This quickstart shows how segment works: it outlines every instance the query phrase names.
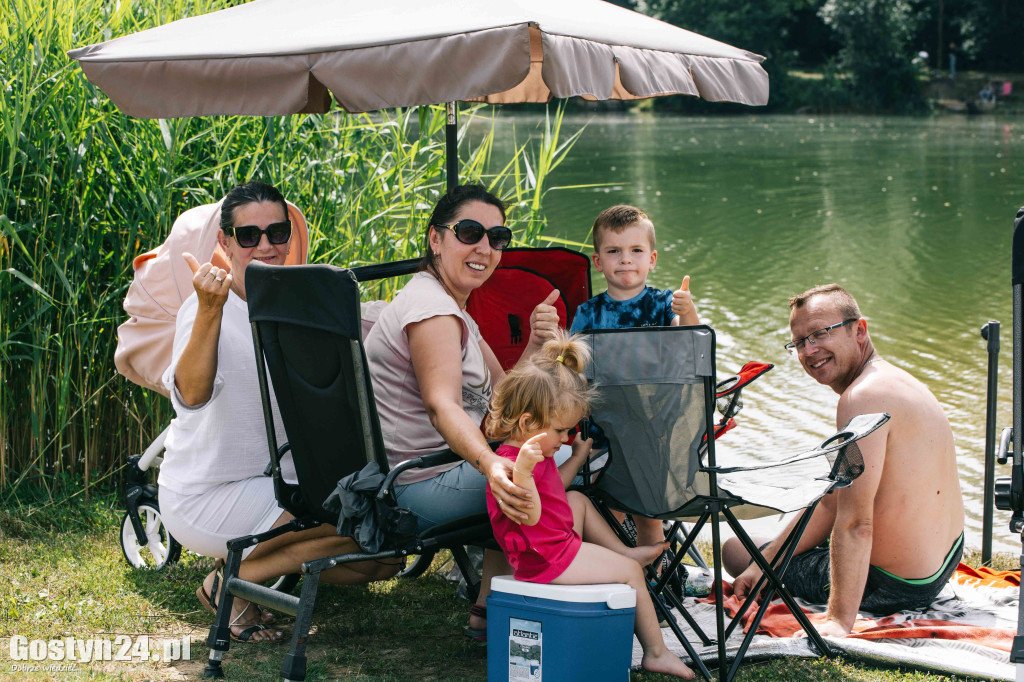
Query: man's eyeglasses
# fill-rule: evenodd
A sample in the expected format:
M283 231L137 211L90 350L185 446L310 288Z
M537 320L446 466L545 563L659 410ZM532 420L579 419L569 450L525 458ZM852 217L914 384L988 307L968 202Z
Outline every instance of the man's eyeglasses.
M512 232L507 226L497 226L486 228L476 220L464 219L453 224L447 225L437 225L433 227L451 229L459 241L464 244L470 245L478 243L486 233L491 249L500 251L505 249L510 243L512 239Z
M785 349L791 353L795 353L799 350L802 350L808 342L813 346L817 345L820 342L830 340L830 331L844 326L851 323L858 321L859 318L850 318L841 322L815 331L804 337L785 344Z
M224 228L225 234L229 237L234 237L241 248L251 248L257 246L262 238L262 234L266 234L270 244L277 245L285 244L289 241L291 233L291 224L289 220L271 223L264 230L254 225L230 227Z

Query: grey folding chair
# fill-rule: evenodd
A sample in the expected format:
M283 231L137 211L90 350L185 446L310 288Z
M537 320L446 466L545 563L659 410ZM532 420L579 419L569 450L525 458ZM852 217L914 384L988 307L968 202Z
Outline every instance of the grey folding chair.
M815 646L824 656L832 653L784 585L783 577L814 507L823 496L838 487L847 485L863 471L863 461L856 443L888 420L889 414L863 415L816 447L781 460L750 466L721 467L716 459L713 414L715 406L715 333L709 326L595 330L584 336L594 355L586 377L598 388L590 419L600 426L609 443L609 461L586 492L608 519L612 508L651 518L694 521L674 561L650 589L675 607L705 647L717 643L719 679L732 680L770 602L776 595L783 600ZM704 632L687 612L679 595L667 586L670 577L707 522L711 521L716 617L715 639ZM727 627L723 607L720 523L723 517L763 572L762 579ZM799 522L776 557L768 563L745 531L739 520L804 509ZM726 641L761 592L763 601L729 668L727 664ZM711 679L707 667L660 599L653 602L705 679Z

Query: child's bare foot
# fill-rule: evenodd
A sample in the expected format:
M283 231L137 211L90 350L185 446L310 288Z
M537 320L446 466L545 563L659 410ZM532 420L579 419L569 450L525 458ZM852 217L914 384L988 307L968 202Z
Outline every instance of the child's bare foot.
M669 650L665 649L663 653L655 655L645 652L642 659L642 668L648 671L666 674L689 680L695 677L694 672Z
M666 550L669 546L668 541L650 545L644 545L636 547L627 547L624 554L638 562L642 566L646 566L650 564Z

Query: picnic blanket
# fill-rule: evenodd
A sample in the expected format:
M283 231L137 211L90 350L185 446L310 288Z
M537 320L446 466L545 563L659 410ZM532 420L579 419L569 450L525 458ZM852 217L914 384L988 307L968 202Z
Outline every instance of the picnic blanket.
M997 572L986 568L974 569L961 563L953 577L933 604L925 611L907 611L880 618L859 613L852 635L844 638L827 638L828 643L848 658L882 666L899 666L947 674L956 674L1000 680L1015 680L1015 666L1009 662L1009 653L1017 625L1020 572ZM784 656L818 657L806 638L793 636L801 628L780 600L768 609L744 660L753 661ZM687 610L710 637L715 635L715 608L713 599L685 598ZM696 636L690 636L699 656L710 667L718 667L717 647L700 647ZM825 606L798 601L814 625L824 621ZM684 660L689 658L668 627L662 632L667 646ZM741 602L732 594L731 583L724 584L725 608L730 615L737 612ZM727 657L732 661L743 637L738 628L727 642ZM634 637L633 666L637 670L643 653ZM684 633L693 634L682 618L676 618ZM744 616L744 627L748 629L753 613Z

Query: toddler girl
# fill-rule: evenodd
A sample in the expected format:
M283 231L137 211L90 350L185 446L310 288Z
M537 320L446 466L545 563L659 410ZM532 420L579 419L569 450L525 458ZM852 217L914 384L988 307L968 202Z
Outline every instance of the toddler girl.
M528 520L521 525L507 518L488 487L488 511L496 539L505 554L517 580L570 585L579 584L620 583L632 586L637 596L635 630L644 652L642 668L691 680L694 673L665 647L641 566L651 563L667 548L668 542L631 548L622 543L583 493L564 490L578 472L588 448L574 444L572 456L559 468L552 458L559 445L567 440L569 430L588 413L591 393L580 373L589 359L588 347L563 332L514 369L496 388L486 423L490 436L505 440L496 453L513 461L513 482L532 492L533 507L527 510Z

